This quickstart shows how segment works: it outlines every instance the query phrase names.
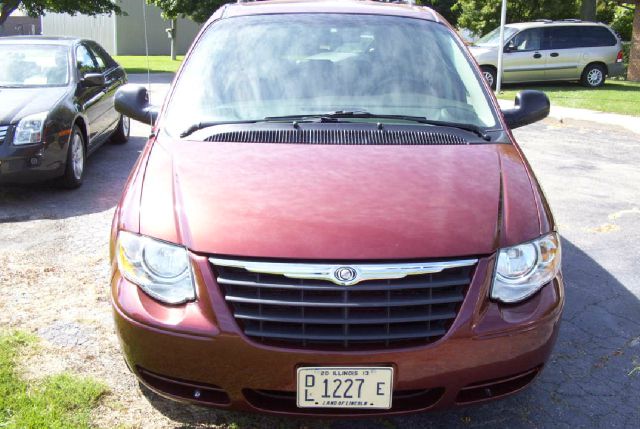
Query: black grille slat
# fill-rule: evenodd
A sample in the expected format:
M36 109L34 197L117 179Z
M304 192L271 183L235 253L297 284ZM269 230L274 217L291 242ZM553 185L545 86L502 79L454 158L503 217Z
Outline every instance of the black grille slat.
M456 278L452 279L444 279L427 283L410 279L394 286L394 290L411 289L425 289L444 288L454 286L460 286L468 284L468 279L464 278ZM220 276L217 279L219 284L234 286L240 286L256 288L285 289L299 289L300 285L289 282L277 283L267 282L245 281L232 278L228 275L224 277ZM377 282L371 281L358 286L358 291L385 291L390 287L386 281L382 282ZM342 292L345 288L344 286L327 285L326 282L324 285L318 284L304 284L305 290L336 291Z
M295 301L255 298L249 298L231 295L226 296L227 302L248 303L260 305L294 306L317 307L347 308L370 307L396 307L415 306L456 303L462 302L464 297L460 294L451 295L432 299L414 300L396 300L389 302L385 300L363 300L344 302L338 301L305 301L299 300Z
M342 318L318 317L314 318L300 317L295 317L271 315L257 315L247 312L239 311L234 314L237 319L256 320L260 320L270 322L293 323L306 324L304 323L315 324L374 324L381 322L379 318L360 318L352 316L348 318ZM386 323L390 324L416 322L426 322L432 320L446 320L454 318L457 314L453 311L443 311L438 314L432 315L427 314L418 316L393 316L389 315ZM390 307L384 310L390 314Z
M346 335L332 334L290 333L283 330L276 330L272 331L268 330L259 330L246 329L245 334L249 336L258 336L264 338L269 338L291 340L301 340L346 342L353 341L364 341L399 340L429 337L440 337L446 333L445 329L432 330L432 331L419 330L385 334L379 334L375 332L368 334L348 334Z
M2 144L6 139L9 132L9 126L0 126L0 144Z
M223 131L210 136L204 141L213 142L263 143L302 144L327 145L466 145L470 142L454 134L422 130L382 130L374 129L368 130L330 129L284 129L272 130L259 130Z
M384 349L429 344L443 337L453 323L464 300L475 266L460 266L435 273L412 275L399 279L362 281L354 286L340 286L327 280L295 279L278 274L258 273L233 266L213 265L218 283L239 326L247 336L258 342L278 346L339 350L354 349Z

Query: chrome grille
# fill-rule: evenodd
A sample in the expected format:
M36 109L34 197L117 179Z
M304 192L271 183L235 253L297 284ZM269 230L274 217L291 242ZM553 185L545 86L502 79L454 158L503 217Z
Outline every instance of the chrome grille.
M347 265L359 273L362 280L345 286L330 275L345 265L291 264L245 261L211 258L217 281L237 322L247 336L263 344L326 349L377 349L429 344L445 335L456 317L469 285L477 260L400 264L363 264Z
M248 130L219 132L208 137L206 141L215 142L262 143L316 144L321 145L465 145L471 143L457 135L441 132L408 130L404 131L390 130L359 130L337 129L307 130L266 130Z
M5 140L7 136L9 130L9 126L0 126L0 144L2 144Z

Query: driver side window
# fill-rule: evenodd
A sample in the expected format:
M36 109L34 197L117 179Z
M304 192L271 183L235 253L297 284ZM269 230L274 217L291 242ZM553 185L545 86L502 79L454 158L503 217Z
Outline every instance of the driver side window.
M77 47L76 53L77 67L79 74L81 77L89 73L95 73L99 71L94 59L87 48L82 45Z
M511 51L532 51L541 50L543 47L543 30L538 28L539 29L533 29L525 30L519 33L513 37L508 45Z

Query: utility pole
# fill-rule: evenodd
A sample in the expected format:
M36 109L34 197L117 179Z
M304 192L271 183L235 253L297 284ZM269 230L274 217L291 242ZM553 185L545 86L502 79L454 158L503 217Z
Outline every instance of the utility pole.
M502 0L501 20L500 33L500 38L498 54L498 67L497 74L496 93L500 94L502 83L503 67L504 45L505 39L504 35L506 22L507 8L507 0Z

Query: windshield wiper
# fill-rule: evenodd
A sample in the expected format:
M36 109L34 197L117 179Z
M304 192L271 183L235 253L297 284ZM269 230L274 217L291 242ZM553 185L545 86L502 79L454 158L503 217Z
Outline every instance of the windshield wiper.
M221 125L238 124L248 124L260 122L259 120L242 120L238 121L208 121L196 123L192 125L180 134L180 138L185 138L197 131L201 130L205 128L217 126Z
M491 137L484 132L481 127L471 124L432 120L425 117L405 115L375 114L364 111L337 111L327 113L303 115L294 115L274 117L267 117L264 121L288 121L307 120L316 118L322 122L336 122L340 119L347 119L351 118L358 119L381 119L400 120L441 127L446 127L455 128L474 133L486 141L491 141Z
M399 120L419 123L434 126L455 128L474 133L486 141L491 141L491 137L484 132L481 128L476 125L444 121L430 120L425 117L404 115L375 114L364 111L337 111L327 113L298 115L293 115L266 117L261 120L219 121L200 122L192 125L179 135L182 139L199 130L206 128L220 125L237 124L248 124L262 122L278 122L283 121L296 123L300 121L305 121L316 120L320 122L338 122L342 119L382 119Z
M337 119L325 118L324 115L292 115L290 116L268 117L262 119L230 121L207 121L196 123L192 125L180 134L181 139L187 137L197 131L207 128L222 125L245 124L250 124L264 122L293 122L294 124L300 121L306 121L312 119L320 119L321 122L337 122Z

